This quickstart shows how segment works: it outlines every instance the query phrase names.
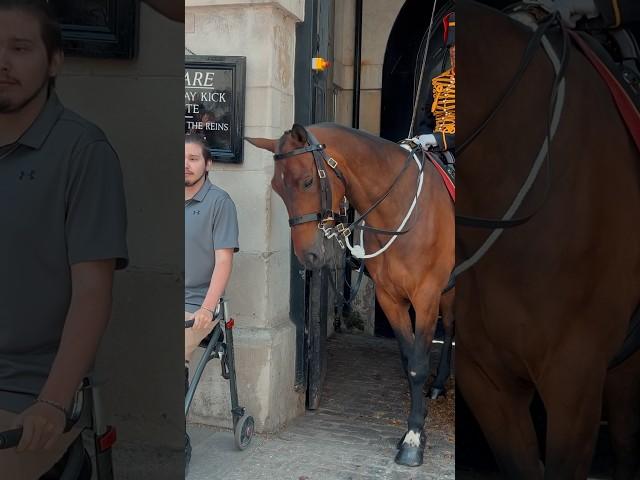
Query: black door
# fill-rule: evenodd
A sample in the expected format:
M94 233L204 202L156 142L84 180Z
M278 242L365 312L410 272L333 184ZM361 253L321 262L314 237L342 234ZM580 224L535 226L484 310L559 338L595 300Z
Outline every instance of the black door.
M312 410L318 407L322 388L326 372L326 348L327 326L329 315L333 310L329 308L329 271L325 269L317 272L305 271L293 253L292 246L291 271L291 315L296 325L296 382L297 388L306 389L307 395L307 407ZM306 125L334 119L332 70L316 73L312 72L311 65L312 57L321 57L332 62L333 58L332 34L333 30L333 0L306 0L305 5L305 21L297 25L296 34L295 111L295 122Z

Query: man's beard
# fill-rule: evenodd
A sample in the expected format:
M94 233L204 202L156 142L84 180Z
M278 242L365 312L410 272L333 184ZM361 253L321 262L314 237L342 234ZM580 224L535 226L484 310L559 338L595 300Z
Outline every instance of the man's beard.
M24 109L46 88L48 88L50 78L48 75L43 82L37 90L31 95L16 105L11 102L13 101L9 98L2 98L0 95L0 114L13 114L18 113Z
M185 187L191 187L197 184L200 180L206 176L206 172L205 172L196 180L192 182L185 181Z

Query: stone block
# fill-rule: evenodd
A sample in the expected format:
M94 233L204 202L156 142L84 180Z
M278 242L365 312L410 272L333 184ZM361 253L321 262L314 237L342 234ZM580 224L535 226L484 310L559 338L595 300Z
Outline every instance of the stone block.
M286 13L295 17L296 21L304 21L304 0L185 0L185 6L188 10L191 7L199 7L226 6L230 5L237 6L242 6L243 8L258 7L262 5L269 4L267 5L275 4Z
M304 408L304 396L294 390L295 365L295 330L290 322L275 329L261 329L238 327L234 330L234 337L239 399L241 405L247 407L247 413L253 416L256 422L256 429L260 432L272 432L277 430L289 420L302 413ZM231 424L229 385L220 375L220 365L218 359L210 361L198 386L189 417L191 422L230 428ZM198 358L194 358L192 365L194 370Z

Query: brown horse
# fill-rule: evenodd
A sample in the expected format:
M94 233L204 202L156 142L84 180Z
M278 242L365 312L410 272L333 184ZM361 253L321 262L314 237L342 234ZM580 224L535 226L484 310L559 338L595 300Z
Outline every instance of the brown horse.
M424 431L426 409L423 388L429 372L428 356L434 333L441 293L446 285L454 262L454 208L448 192L434 166L428 161L424 164L423 186L410 219L407 214L416 195L419 167L401 146L364 132L333 124L319 124L305 128L297 124L277 140L255 138L247 140L257 147L273 152L276 159L272 186L284 201L289 214L295 253L300 262L309 269L317 269L331 264L337 241L324 235L334 227L333 218L337 216L344 196L358 212L364 213L378 201L384 198L366 217L367 226L379 229L394 230L407 218L406 233L397 236L394 243L381 255L364 260L367 269L376 286L376 296L390 322L400 346L402 363L410 385L411 407L407 431L400 442L396 462L403 465L416 466L422 464L426 438ZM390 240L390 236L366 229L364 233L364 249L368 255L380 249ZM411 304L416 312L415 332L412 326L408 310ZM319 148L318 143L326 144L326 149ZM360 237L357 230L351 237Z
M603 81L582 54L568 42L569 47L565 71L566 93L559 126L551 144L551 155L517 213L522 219L534 214L527 222L504 230L498 240L472 269L458 277L456 289L457 353L456 379L463 395L478 420L503 472L510 478L523 480L587 478L599 426L604 397L616 455L616 480L636 478L640 454L640 353L631 354L624 363L610 370L610 363L621 347L629 329L632 315L640 300L640 157ZM500 219L520 190L548 133L550 96L556 72L542 48L538 48L515 88L483 130L478 128L495 108L515 76L533 32L499 11L468 0L457 2L457 14L462 23L458 49L461 85L459 102L465 107L458 121L458 145L479 132L458 159L457 181L460 192L455 213ZM492 232L458 225L456 230L457 262L472 255ZM540 394L547 413L546 455L543 466L529 409L535 390Z

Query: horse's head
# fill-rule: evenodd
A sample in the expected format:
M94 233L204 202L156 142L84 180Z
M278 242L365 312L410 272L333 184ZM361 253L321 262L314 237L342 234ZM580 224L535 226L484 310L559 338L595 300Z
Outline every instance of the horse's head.
M290 131L286 131L279 139L247 138L245 139L259 148L273 152L275 161L274 174L271 183L273 188L283 200L289 214L294 251L300 263L309 269L317 269L330 264L334 256L337 243L335 239L327 239L320 225L333 225L334 221L327 221L321 218L323 212L322 189L320 174L324 176L322 182L330 187L331 197L330 203L325 200L325 209L339 213L341 200L345 194L345 188L333 173L329 173L330 168L324 163L322 174L318 169L312 152L294 152L309 145L306 129L295 123ZM291 156L280 157L278 156L292 152Z

